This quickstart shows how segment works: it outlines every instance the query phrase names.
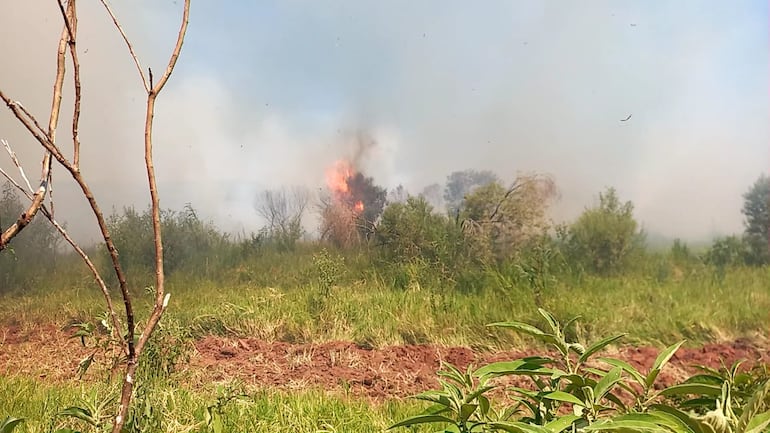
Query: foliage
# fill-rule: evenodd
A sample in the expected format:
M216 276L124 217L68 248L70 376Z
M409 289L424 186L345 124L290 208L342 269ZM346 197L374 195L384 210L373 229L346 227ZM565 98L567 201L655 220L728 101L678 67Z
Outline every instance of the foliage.
M216 262L227 255L237 253L229 248L233 245L228 235L220 232L212 223L200 220L197 211L188 203L182 211L165 210L161 211L161 227L163 232L164 266L167 275L181 270L194 275L205 275L208 270L216 266ZM109 217L107 224L116 245L120 252L121 263L128 272L149 273L154 267L154 250L152 224L152 216L149 208L141 214L132 207L126 207L121 214L115 213Z
M728 236L715 239L712 245L707 251L704 256L704 260L708 263L714 266L714 277L716 281L720 283L724 280L727 268L744 264L748 253L744 240L736 236Z
M376 243L383 252L385 260L389 262L406 263L419 258L433 265L446 266L450 264L452 253L452 238L457 236L455 225L443 215L435 213L432 207L424 198L409 196L405 202L399 202L391 203L385 210L375 236Z
M546 210L556 193L555 185L550 178L535 175L519 176L507 189L498 181L496 181L480 186L466 196L463 207L460 214L468 241L477 244L480 250L486 252L486 258L499 260L510 257L521 249L527 242L541 234L549 226L546 217Z
M44 219L35 217L26 229L17 236L9 247L9 250L0 255L0 293L22 289L29 289L37 282L40 269L45 268L51 271L55 271L58 249L61 239L53 226ZM9 182L5 182L2 188L2 194L0 198L0 231L10 224L14 223L25 208L14 186Z
M343 258L339 256L333 256L325 247L318 253L313 255L312 259L317 275L317 280L320 288L325 296L328 296L333 286L337 284L344 270Z
M749 246L750 252L748 259L749 264L758 265L765 264L770 261L770 210L770 178L763 173L743 196L744 200L742 212L745 217L745 236Z
M627 268L633 256L643 250L644 237L633 215L633 204L629 201L622 204L614 188L608 188L605 192L599 194L599 205L585 210L577 220L569 228L566 249L571 261L581 264L585 269L595 273L605 275L618 273Z
M567 337L568 329L576 323L576 317L561 325L551 313L538 309L548 326L541 328L522 322L499 322L489 326L508 328L528 335L555 349L556 356L531 356L514 360L497 362L462 372L450 364L443 364L443 370L439 371L441 389L418 394L415 398L432 404L421 413L391 425L389 429L427 424L440 426L444 432L468 433L478 432L550 433L603 431L626 432L694 433L762 433L770 424L770 382L766 377L755 377L738 373L738 363L724 373L712 371L694 376L681 383L659 390L654 385L659 374L684 341L672 345L661 351L648 372L641 372L623 360L608 357L595 359L607 367L601 368L593 367L595 354L622 338L625 334L614 335L589 344L580 343ZM492 393L503 386L497 379L513 377L529 378L532 387L509 386L509 400ZM678 404L671 398L685 395L697 397ZM714 407L701 414L687 411L692 408L708 408L711 403ZM737 383L743 383L745 388L738 392Z

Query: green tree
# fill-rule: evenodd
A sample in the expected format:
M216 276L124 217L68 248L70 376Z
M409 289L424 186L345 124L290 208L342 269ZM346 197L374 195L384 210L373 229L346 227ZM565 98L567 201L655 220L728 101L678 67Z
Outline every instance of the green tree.
M770 212L768 209L770 206L770 178L763 173L743 196L744 200L742 212L745 217L745 228L744 235L749 247L749 251L747 257L747 263L755 265L760 265L770 263L770 236L769 232L770 224Z
M569 228L567 247L569 256L573 263L580 263L588 271L605 275L622 271L629 263L630 258L636 253L642 252L644 245L644 235L633 215L633 203L628 201L622 204L614 188L608 188L605 192L599 194L599 206L586 209L577 220Z
M392 261L406 262L418 258L424 259L432 263L446 262L451 254L450 241L453 225L445 216L435 213L432 207L424 198L411 196L404 202L395 202L390 204L383 213L381 221L377 228L375 237L377 244L381 246L387 258Z
M745 263L748 255L747 246L746 242L737 236L728 236L715 239L712 245L704 256L705 262L714 266L714 279L720 283L724 280L727 268L741 265Z
M375 233L375 243L378 247L381 266L391 272L396 286L406 287L415 282L421 285L443 286L447 283L459 285L458 277L472 268L467 260L470 254L460 227L442 213L437 213L424 197L409 196L405 202L395 202L386 207Z

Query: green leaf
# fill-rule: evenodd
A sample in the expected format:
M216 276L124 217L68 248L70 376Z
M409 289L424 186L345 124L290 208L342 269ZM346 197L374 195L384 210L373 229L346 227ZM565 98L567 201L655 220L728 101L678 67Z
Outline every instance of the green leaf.
M487 386L485 386L478 389L467 395L466 396L464 401L465 403L469 403L478 397L490 390L495 388L497 386L491 385Z
M611 358L599 358L597 359L608 364L614 367L619 367L631 375L639 384L644 386L646 382L645 377L638 370L628 363L622 360Z
M684 395L690 394L695 395L701 395L720 396L722 392L722 387L714 385L699 383L684 383L682 384L674 385L659 392L659 395L667 396Z
M451 411L451 407L446 406L441 404L434 404L425 409L421 414L424 414L437 415Z
M688 414L674 407L662 404L654 404L650 406L650 412L658 416L658 412L671 415L677 418L681 421L694 433L705 433L702 423Z
M572 324L573 325L578 320L582 318L582 316L578 315L570 319L564 324L562 328L563 332L566 332Z
M585 351L579 358L579 363L584 363L591 356L608 345L626 336L626 333L622 333L614 336L608 337L597 342L588 347Z
M487 424L494 429L501 430L512 433L551 433L551 431L541 426L523 423L524 422L507 422L504 421L500 422L495 422Z
M553 433L560 433L565 429L573 424L577 420L581 419L581 417L574 415L565 415L554 420L544 425L544 427Z
M473 413L475 412L479 405L467 403L462 405L459 413L460 419L460 420L464 422L468 420Z
M0 424L0 433L11 433L20 423L24 422L24 418L15 418L9 416L4 419Z
M660 424L660 419L654 416L647 414L638 414L628 414L609 419L598 421L591 425L585 427L584 431L600 431L625 430L649 432L663 432L668 433L671 431Z
M703 383L712 384L720 386L725 380L721 377L710 374L696 374L686 379L683 383Z
M388 427L387 431L399 427L406 427L419 424L434 423L445 423L454 424L454 420L450 418L440 415L418 415L416 416L410 417L395 424L389 427Z
M521 322L496 322L487 326L493 326L513 329L513 330L527 334L534 337L539 340L549 344L559 346L560 344L556 336L545 332L534 326Z
M770 425L770 411L766 411L755 416L749 420L745 430L743 433L760 433L767 432L766 428Z
M665 364L669 361L674 354L681 346L686 340L681 341L668 347L661 352L656 359L649 373L646 378L645 383L647 388L650 388Z
M445 393L438 391L429 391L413 396L412 398L416 399L430 402L450 407L451 403L449 397Z
M551 313L547 311L542 308L538 308L538 312L545 318L551 328L554 335L561 335L561 329L555 317Z
M619 367L614 367L613 369L601 378L594 388L594 393L595 403L598 403L611 389L616 383L620 381L621 377L622 369Z
M627 408L625 404L621 399L611 392L607 393L605 397L623 411L625 411ZM621 384L622 386L622 381Z
M489 400L486 396L480 394L477 398L479 403L479 408L482 415L482 416L486 417L488 414L491 406Z
M675 415L661 411L651 410L647 412L647 413L657 418L659 424L667 427L676 433L694 433L694 431L686 422Z
M761 386L757 387L743 408L743 412L742 412L737 425L737 431L745 430L745 429L751 419L753 419L758 413L766 408L770 405L770 380L768 380Z
M62 410L56 415L63 416L67 416L82 420L92 426L96 426L99 421L94 419L90 411L87 409L82 408L72 406L74 407L69 407Z
M555 370L543 366L554 362L551 358L532 357L511 361L494 362L478 369L473 373L478 377L493 377L505 375L552 375Z
M561 391L553 391L543 395L543 398L551 400L566 402L579 405L585 407L586 403L571 394Z
M458 383L462 384L473 385L466 383L465 375L461 372L454 366L448 363L441 363L446 370L436 373L441 376L447 377L453 380Z
M68 428L59 428L61 429L57 429L54 433L82 433L79 431Z

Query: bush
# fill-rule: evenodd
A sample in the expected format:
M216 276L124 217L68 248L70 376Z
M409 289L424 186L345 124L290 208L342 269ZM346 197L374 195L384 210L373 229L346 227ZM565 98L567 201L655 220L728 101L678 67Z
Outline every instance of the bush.
M181 212L166 210L161 211L161 224L163 233L164 265L166 273L170 275L180 270L199 276L207 275L210 269L221 268L223 264L232 265L232 257L238 253L235 243L230 241L229 236L218 231L212 223L202 221L189 203ZM121 264L127 272L148 272L154 268L155 257L153 236L152 219L149 209L140 215L134 208L124 208L123 213L110 216L107 223L119 253Z
M28 227L16 237L11 245L0 256L0 293L32 287L43 270L47 273L51 273L56 265L57 251L60 239L54 227L42 215L32 220ZM25 209L24 205L11 182L5 182L0 199L0 232L15 222Z
M633 215L633 204L629 201L625 203L621 202L614 188L610 188L599 195L600 202L598 207L590 208L584 211L577 221L570 226L567 233L566 247L569 258L573 263L580 264L586 270L597 274L606 275L615 274L625 270L630 263L632 257L644 251L644 234L638 229L638 225Z

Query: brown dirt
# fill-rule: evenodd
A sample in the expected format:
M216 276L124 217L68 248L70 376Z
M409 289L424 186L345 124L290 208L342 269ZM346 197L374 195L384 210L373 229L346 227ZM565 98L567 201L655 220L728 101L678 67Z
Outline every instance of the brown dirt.
M402 397L437 387L436 374L442 360L464 369L470 364L478 365L536 354L534 350L518 350L479 353L468 348L425 345L392 346L375 349L363 348L349 342L334 342L315 344L295 344L265 341L249 338L242 339L208 336L195 342L189 362L182 366L182 373L194 384L239 379L250 385L266 388L287 389L318 388L374 398ZM52 325L38 325L27 328L15 325L0 327L0 374L19 374L36 376L44 380L69 380L74 377L79 360L89 353L76 339L70 339L68 333ZM669 385L695 371L694 364L718 368L722 359L728 365L739 358L748 360L747 366L757 362L770 363L770 355L764 342L739 340L731 342L707 344L701 347L680 349L659 377L660 385ZM651 366L660 351L656 347L623 347L618 350L607 350L606 355L620 358L645 371Z

